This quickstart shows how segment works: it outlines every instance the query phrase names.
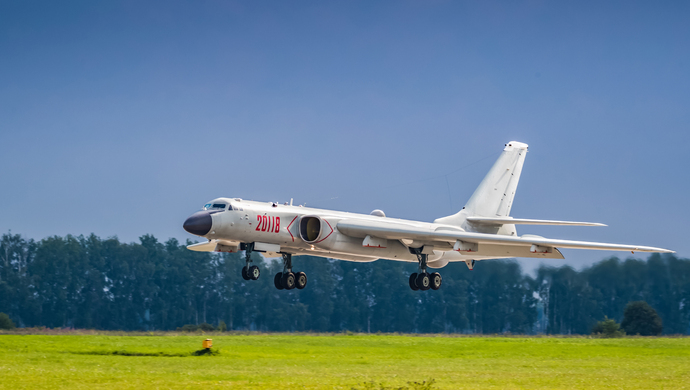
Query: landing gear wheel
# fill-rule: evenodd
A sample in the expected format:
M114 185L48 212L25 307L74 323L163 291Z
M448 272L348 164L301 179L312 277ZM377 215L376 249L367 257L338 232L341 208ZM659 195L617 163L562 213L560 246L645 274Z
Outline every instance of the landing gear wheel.
M274 283L275 287L279 290L283 290L284 288L282 284L282 278L283 274L280 272L276 274L274 278Z
M295 287L300 290L305 288L307 284L307 275L303 272L299 272L295 274Z
M284 273L282 277L281 283L284 289L289 290L294 289L295 287L295 275L291 272L287 272L289 273Z
M250 266L252 267L249 267L247 274L252 280L258 280L258 279L260 276L260 271L259 267L255 266Z
M431 286L430 285L430 280L429 276L430 275L425 272L418 274L416 281L416 284L420 290L424 291L428 290Z
M417 273L412 273L409 278L409 285L412 290L415 291L419 290L419 287L417 287L417 284L416 280L418 275Z
M438 290L441 286L442 282L442 278L440 274L436 272L433 273L429 275L430 279L430 285L431 289L436 290Z
M246 266L244 266L241 271L242 277L245 280L250 280L250 277L248 273L248 267Z

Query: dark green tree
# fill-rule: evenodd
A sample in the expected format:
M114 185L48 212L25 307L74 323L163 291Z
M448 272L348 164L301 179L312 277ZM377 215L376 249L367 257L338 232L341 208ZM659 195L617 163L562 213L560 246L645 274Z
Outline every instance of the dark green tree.
M592 334L610 338L617 337L621 337L625 335L625 331L621 330L620 324L616 323L616 321L607 317L602 321L598 322L592 329Z
M0 312L0 329L10 330L14 328L16 326L15 325L8 315L4 313Z
M37 303L33 294L31 270L38 244L33 240L26 240L19 235L8 232L0 237L0 311L4 311L17 320L19 326L31 325L39 321L35 316L37 312Z
M625 307L624 316L621 326L628 334L633 335L652 336L661 334L663 329L662 320L654 309L645 301L637 301L635 302L631 302Z

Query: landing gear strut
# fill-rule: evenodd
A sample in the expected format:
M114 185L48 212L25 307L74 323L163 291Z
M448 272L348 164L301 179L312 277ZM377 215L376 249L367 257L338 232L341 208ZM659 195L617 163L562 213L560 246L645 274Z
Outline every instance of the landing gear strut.
M295 288L302 289L306 287L307 283L307 275L303 272L292 273L292 254L286 253L281 253L284 265L283 271L276 274L274 278L274 285L279 290L284 290L282 289L290 290Z
M415 248L414 251L417 257L419 265L418 272L410 274L409 282L410 288L415 291L420 290L425 291L429 289L438 290L441 286L442 282L442 278L440 274L436 272L429 274L427 272L427 266L428 254L423 254L421 248Z
M254 248L254 243L250 243L246 245L245 253L245 257L246 265L242 269L241 273L244 280L257 280L260 276L260 271L259 267L252 265L251 254Z

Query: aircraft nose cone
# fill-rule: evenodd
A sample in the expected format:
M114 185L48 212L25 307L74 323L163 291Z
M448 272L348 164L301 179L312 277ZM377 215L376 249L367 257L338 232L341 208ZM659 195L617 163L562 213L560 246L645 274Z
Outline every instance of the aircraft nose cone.
M211 214L206 211L199 211L187 218L183 225L184 230L190 233L195 235L202 236L206 235L211 229L212 225L212 219Z

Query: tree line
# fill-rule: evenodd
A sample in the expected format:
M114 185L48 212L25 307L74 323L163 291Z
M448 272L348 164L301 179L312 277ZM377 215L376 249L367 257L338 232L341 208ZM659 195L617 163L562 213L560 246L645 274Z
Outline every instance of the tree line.
M646 260L609 258L580 271L568 266L558 267L541 266L534 277L523 273L517 262L506 260L480 261L472 272L462 263L452 263L442 269L443 285L439 291L411 291L406 280L415 268L414 264L382 260L370 263L357 263L304 256L294 257L294 271L305 271L310 281L304 290L278 291L273 285L273 275L282 270L282 264L254 253L254 264L261 268L261 279L247 282L241 277L244 255L191 252L174 238L161 243L151 235L142 236L139 243L124 243L115 238L102 239L96 236L54 236L37 241L7 232L0 241L0 312L7 313L17 326L71 327L110 330L173 330L188 324L226 324L229 330L353 332L485 333L512 333L589 334L596 323L606 318L622 321L625 305L633 301L646 301L660 314L665 334L690 334L690 260L668 255L653 254Z

